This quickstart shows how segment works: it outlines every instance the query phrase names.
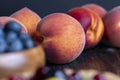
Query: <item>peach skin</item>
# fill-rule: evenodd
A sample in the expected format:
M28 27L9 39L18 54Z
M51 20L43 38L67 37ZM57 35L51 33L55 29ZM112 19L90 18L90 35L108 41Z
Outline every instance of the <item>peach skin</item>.
M103 18L103 20L105 28L105 35L104 33L106 41L110 43L112 46L116 47L120 47L120 6L117 6L115 7L108 12Z
M71 16L75 18L75 19L79 21L79 22L82 26L83 27L86 34L86 48L90 48L96 46L100 41L103 36L104 30L104 28L102 20L96 13L89 9L81 7L77 7L70 9L67 13Z
M90 4L86 4L82 6L82 7L90 9L95 12L102 18L104 17L107 12L107 10L101 6L97 4L91 3Z
M28 34L31 36L35 33L37 25L40 21L41 20L40 16L28 8L26 7L25 7L21 9L12 14L10 17L12 17L18 20L25 25L28 31Z
M81 25L77 20L70 16L64 13L53 13L46 16L42 19L38 25L36 35L34 39L38 41L43 47L46 54L47 60L52 63L59 64L69 63L70 62L77 58L82 52L84 48L86 39L85 38L85 34L83 29Z

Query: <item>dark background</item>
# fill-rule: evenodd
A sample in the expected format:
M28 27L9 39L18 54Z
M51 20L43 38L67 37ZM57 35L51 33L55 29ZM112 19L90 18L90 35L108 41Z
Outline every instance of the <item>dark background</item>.
M58 12L65 12L71 8L78 6L79 6L89 3L95 3L100 5L106 9L107 10L109 10L116 6L120 5L120 0L0 0L0 16L8 16L10 15L14 12L26 6L27 7L31 9L37 13L42 17L51 13Z

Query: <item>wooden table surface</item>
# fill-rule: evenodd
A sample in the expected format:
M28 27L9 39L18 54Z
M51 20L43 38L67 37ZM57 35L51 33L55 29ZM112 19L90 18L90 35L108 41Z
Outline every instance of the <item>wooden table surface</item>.
M115 48L101 44L100 44L95 47L91 49L84 50L83 52L77 59L70 63L66 64L59 65L51 64L47 64L47 66L51 68L53 72L57 69L64 68L72 68L76 70L87 69L95 69L101 71L109 71L119 75L120 77L120 50L119 48Z

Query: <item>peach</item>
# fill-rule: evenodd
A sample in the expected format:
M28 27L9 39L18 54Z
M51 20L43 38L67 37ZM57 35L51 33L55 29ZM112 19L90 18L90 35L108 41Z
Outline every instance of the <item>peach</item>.
M112 46L116 47L120 47L120 6L116 6L118 7L115 7L108 12L103 18L103 20L105 28L105 35L104 33L106 41L110 43Z
M59 64L69 63L70 62L77 58L82 52L84 48L85 42L86 41L85 38L85 34L83 29L81 25L77 20L70 16L64 13L53 13L46 16L42 19L38 25L36 34L34 39L38 41L43 47L46 54L47 60L52 63Z
M67 12L67 13L73 17L77 20L79 21L79 22L82 26L83 27L86 34L86 46L84 47L89 48L96 46L100 41L103 36L104 30L104 28L102 20L96 13L89 9L81 7L76 7L71 9Z
M5 24L10 21L15 21L19 23L22 27L22 31L25 33L27 33L28 32L24 24L23 24L19 21L16 19L6 16L1 16L0 19L0 26L1 24L4 28L5 26Z
M94 11L95 11L102 19L103 15L104 17L107 12L107 10L101 6L97 4L92 3L90 4L86 4L82 6L82 7L90 9Z
M26 7L24 8L23 8L17 11L10 16L11 17L12 17L18 20L24 24L28 30L28 34L31 36L35 33L38 22L40 22L41 19L40 16L28 8Z

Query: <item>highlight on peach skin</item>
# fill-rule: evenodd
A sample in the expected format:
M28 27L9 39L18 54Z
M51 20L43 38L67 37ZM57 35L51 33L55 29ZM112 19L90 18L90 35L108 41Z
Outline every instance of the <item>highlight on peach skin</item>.
M69 63L70 62L76 59L82 52L84 48L85 44L85 34L83 29L81 25L77 20L70 16L64 13L54 13L50 14L44 17L40 22L37 27L37 31L35 37L34 35L34 39L42 45L46 54L47 60L52 63L59 64Z
M77 20L79 21L79 22L82 26L83 27L86 34L86 48L91 48L97 45L101 40L103 36L104 30L103 22L101 18L96 13L89 9L81 7L76 7L71 9L66 13L73 17Z

